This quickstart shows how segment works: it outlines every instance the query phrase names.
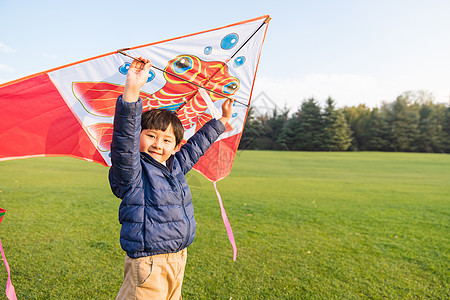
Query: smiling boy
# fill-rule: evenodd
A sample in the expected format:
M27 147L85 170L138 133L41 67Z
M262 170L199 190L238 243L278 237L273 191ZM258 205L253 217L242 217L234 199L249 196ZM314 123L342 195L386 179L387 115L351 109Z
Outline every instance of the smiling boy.
M180 121L176 115L167 110L161 109L153 109L143 114L141 124L142 130L140 135L139 150L148 154L154 159L164 165L166 161L180 149L184 131Z
M213 119L206 124L191 137L185 145L181 146L184 132L181 122L176 115L167 110L161 109L150 110L142 114L142 101L139 97L140 90L147 80L151 63L142 57L145 64L134 59L129 69L123 95L117 98L111 154L112 165L109 175L111 189L116 196L122 199L119 209L119 220L122 225L120 236L121 246L126 253L123 284L116 299L180 299L182 282L186 263L186 249L194 240L196 226L190 190L187 184L185 175L219 136L225 129L225 125L231 117L233 101L228 99L222 106L222 116L219 120Z

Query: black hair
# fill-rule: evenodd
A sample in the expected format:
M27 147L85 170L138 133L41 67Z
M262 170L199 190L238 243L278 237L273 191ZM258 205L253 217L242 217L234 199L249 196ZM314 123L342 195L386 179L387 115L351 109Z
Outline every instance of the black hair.
M184 129L181 122L176 114L166 109L152 109L143 113L141 119L141 131L147 129L156 130L160 130L165 131L171 124L175 137L176 141L176 145L181 144L184 134Z

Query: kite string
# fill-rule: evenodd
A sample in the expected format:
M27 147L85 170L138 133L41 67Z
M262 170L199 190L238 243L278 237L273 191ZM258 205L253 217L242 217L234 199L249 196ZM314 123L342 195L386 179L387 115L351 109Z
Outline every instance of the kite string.
M8 275L6 288L5 292L8 299L11 300L17 300L17 299L14 287L11 281L10 269L5 256L1 241L1 238L0 240L0 250L7 272Z
M217 188L216 181L212 181L215 189L216 194L218 198L221 211L222 218L227 231L228 237L231 244L233 248L233 261L236 261L237 253L237 248L235 242L233 233L224 207L223 204L222 199L219 192Z

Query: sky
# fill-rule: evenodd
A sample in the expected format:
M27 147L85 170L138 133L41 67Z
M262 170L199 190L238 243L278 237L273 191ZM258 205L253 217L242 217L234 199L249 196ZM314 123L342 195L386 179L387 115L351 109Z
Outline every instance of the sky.
M313 97L322 105L329 96L333 98L338 107L364 105L377 108L384 102L391 102L404 92L422 90L432 94L436 103L450 103L450 0L309 0L276 1L270 0L184 1L80 0L38 1L0 0L0 84L32 74L127 47L132 47L219 27L265 15L271 18L262 52L253 93L253 100L263 95L280 107L296 111L304 100Z

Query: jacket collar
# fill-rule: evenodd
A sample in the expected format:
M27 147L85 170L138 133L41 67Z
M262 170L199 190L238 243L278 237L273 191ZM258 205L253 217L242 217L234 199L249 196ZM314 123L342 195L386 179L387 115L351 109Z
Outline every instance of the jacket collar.
M157 167L170 172L171 174L174 160L174 155L172 155L168 158L166 162L166 166L157 161L147 153L143 152L140 152L141 156L142 159L147 162Z

